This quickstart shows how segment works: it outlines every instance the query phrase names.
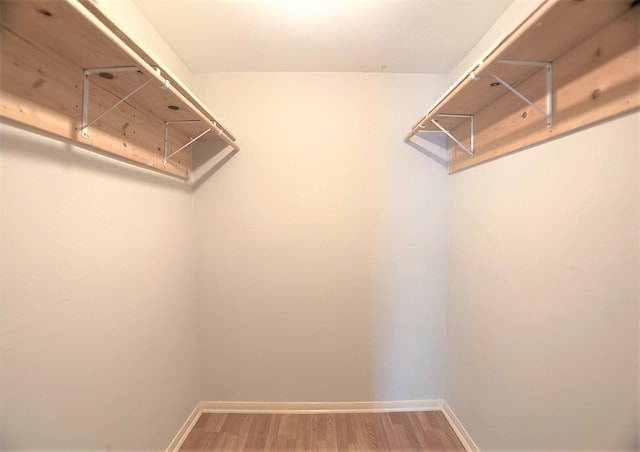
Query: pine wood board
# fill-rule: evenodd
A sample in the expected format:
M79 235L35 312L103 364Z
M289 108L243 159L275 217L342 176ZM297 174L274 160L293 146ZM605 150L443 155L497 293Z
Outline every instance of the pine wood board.
M474 81L469 74L451 88L421 120L413 126L406 140L421 130L440 131L430 120L435 120L469 148L470 144L469 121L461 118L440 117L439 114L453 114L474 115L475 156L471 156L453 141L449 140L449 172L453 173L606 119L617 116L640 107L639 6L631 0L547 0L526 20L485 55L472 71L479 79ZM538 66L505 65L501 60L549 62L553 63L553 127L547 129L545 117L498 83L491 73L496 74L544 110L546 89L545 68Z
M0 57L0 114L4 117L53 134L154 168L186 179L190 175L190 152L180 153L164 165L164 124L162 120L142 109L123 103L108 115L90 127L86 139L81 134L82 76L82 69L65 60L34 46L20 37L3 28L0 32L2 42ZM93 117L116 103L119 98L95 84L91 89L89 109ZM170 136L170 148L175 149L187 141L188 137L179 131L173 130Z
M121 30L100 7L100 0L78 0L124 42L146 61L148 64L153 65L158 59L150 53L148 49ZM233 141L237 141L232 133L209 113L207 109L194 93L181 83L170 71L165 69L163 74L177 90L181 92L191 103L199 108L210 120L215 122Z
M493 72L511 85L516 87L539 71L540 68L501 64L497 60L520 60L546 62L554 61L596 32L602 29L629 10L629 0L569 0L547 1L527 19L525 23L512 32L497 49L473 70L482 79L475 81L468 76L427 114L423 120L426 130L439 130L428 121L440 113L473 114L481 110L506 93L504 89L489 86L496 81L488 75ZM451 129L465 121L458 119L438 119L441 123Z
M4 117L156 169L188 180L191 169L190 147L185 149L164 164L164 121L201 120L193 123L169 125L169 154L209 128L184 100L191 102L187 88L178 89L179 94L161 89L158 80L143 72L112 72L113 77L108 79L95 74L90 76L89 120L91 120L150 79L147 85L89 128L87 139L81 136L83 69L135 66L135 62L112 41L112 36L106 36L84 17L69 1L13 0L0 0L0 19L2 27L0 33L0 114ZM109 21L110 29L122 37L127 37ZM208 133L200 139L217 139L216 133ZM199 112L211 119L206 109ZM172 87L181 86L172 78Z
M547 129L544 116L507 91L495 101L475 114L475 154L472 158L455 144L449 144L449 172L453 173L589 125L624 113L640 107L640 8L634 8L553 61L553 127ZM537 71L533 76L518 85L518 90L544 110L546 88L544 71ZM469 141L469 127L462 124L452 129L452 133L464 143Z

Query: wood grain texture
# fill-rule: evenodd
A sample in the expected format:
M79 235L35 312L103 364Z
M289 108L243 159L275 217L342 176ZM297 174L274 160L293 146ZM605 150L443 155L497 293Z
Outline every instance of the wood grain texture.
M591 0L584 1L548 0L508 36L483 60L482 64L473 68L474 72L481 77L487 77L490 72L495 72L512 85L517 85L530 77L540 69L524 66L506 66L496 62L503 59L538 61L554 61L629 10L629 0L613 0L609 1ZM455 113L472 114L491 104L499 96L490 88L491 78L483 82L474 81L468 76L463 79L420 121L429 130L438 130L427 121L434 118L436 113ZM441 123L451 129L463 121L448 119ZM571 27L567 28L569 22Z
M170 154L208 129L212 131L202 136L203 140L222 140L237 148L227 135L217 133L221 127L211 119L211 115L200 105L196 108L190 103L193 96L174 79L161 89L166 79L149 66L158 65L147 55L140 56L122 44L119 36L125 35L112 24L104 25L75 1L19 0L0 0L0 116L105 152L185 179L189 178L191 167L191 153L188 147L164 164L164 121L188 120L194 123L172 124L169 129L168 148ZM112 74L95 74L90 77L89 120L95 118L145 82L150 83L88 128L88 137L82 137L83 69L127 67L138 67L138 72L116 72Z
M449 172L453 173L598 122L638 108L640 103L640 9L637 6L569 51L553 61L553 128L547 128L542 115L501 87L496 88L506 92L489 106L475 113L475 154L473 158L453 143L449 143ZM518 90L540 107L545 108L545 75L543 69L518 85ZM462 125L452 130L453 134L464 143L469 139L468 126ZM479 83L487 82L483 78Z
M189 151L180 154L164 165L164 119L139 105L138 99L162 91L149 86L89 128L87 139L81 136L83 68L106 66L131 66L131 62L114 51L108 41L102 40L75 15L66 2L1 0L2 24L0 31L0 71L0 115L4 117L76 142L186 179L191 169L191 156ZM90 118L94 118L118 101L133 85L138 86L143 80L138 73L117 73L112 81L101 79L97 74L91 77L91 93L89 105ZM175 149L187 142L192 132L188 130L182 131L173 129L169 139L170 149ZM67 41L68 52L55 46ZM76 54L84 56L81 62L73 62ZM162 111L170 111L164 106ZM122 82L121 90L117 85Z
M139 42L118 27L118 26L101 8L96 0L78 0L81 4L95 16L121 40L147 63L152 66L157 64L158 59L145 47ZM184 85L171 72L168 68L164 68L163 75L170 83L194 105L199 109L212 121L214 121L234 142L236 139L232 133L227 129L209 113L206 106Z
M477 79L466 75L414 126L404 140L408 140L421 130L439 131L431 121L436 121L466 146L470 146L469 125L467 119L437 116L441 114L456 114L473 115L475 126L475 153L472 157L452 140L449 140L448 157L450 174L639 108L640 102L640 8L630 0L584 0L580 1L548 0L492 51L473 71ZM547 118L495 81L490 74L494 73L529 99L542 110L546 108L546 87L545 70L539 67L503 64L502 60L553 62L553 127L547 128Z
M463 446L441 412L437 411L422 412L362 413L278 414L203 413L181 447L181 452L212 451L246 452L251 451L348 451L465 451Z

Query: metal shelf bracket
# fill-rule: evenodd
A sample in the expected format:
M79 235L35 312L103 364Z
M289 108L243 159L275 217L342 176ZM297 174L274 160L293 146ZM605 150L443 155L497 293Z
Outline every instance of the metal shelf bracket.
M169 154L169 125L174 124L198 123L203 122L200 120L177 120L173 121L164 121L164 166L166 167L170 158L174 156L184 149L198 140L212 130L211 128L208 128L194 138L192 138L185 144L180 147L176 150ZM218 135L223 132L221 130ZM214 125L216 124L214 121Z
M127 67L121 67L101 68L85 69L83 72L83 86L82 109L82 138L88 138L88 128L108 114L151 82L151 80L148 80L118 101L91 121L89 119L90 80L90 75L97 73L107 73L111 74L115 72L135 72L140 70L136 67L131 66Z
M553 118L552 71L552 62L546 62L519 60L509 60L504 59L496 61L501 64L528 66L533 66L544 67L546 71L546 111L537 106L533 102L504 80L494 73L490 71L490 75L498 82L537 111L546 117L547 123L547 128L551 128L553 123ZM472 77L475 81L477 78L473 72Z
M468 147L459 140L448 130L438 123L437 119L430 119L431 123L437 127L440 131L432 130L426 130L424 125L419 124L421 131L426 132L438 133L442 132L449 138L457 144L466 152L473 158L474 152L474 115L456 114L437 114L434 116L439 117L464 118L469 119L470 127L470 147Z

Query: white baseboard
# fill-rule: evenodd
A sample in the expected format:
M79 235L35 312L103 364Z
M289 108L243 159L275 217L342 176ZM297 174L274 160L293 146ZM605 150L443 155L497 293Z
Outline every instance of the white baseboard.
M322 413L367 412L390 412L413 411L438 411L442 409L443 402L440 398L430 400L393 401L375 402L231 402L209 401L201 402L202 412L251 413L281 413L285 414Z
M468 452L480 452L480 450L466 430L460 421L456 416L450 407L446 402L443 402L443 406L442 411L447 420L467 451Z
M180 448L191 431L194 427L203 412L201 406L202 402L198 402L196 406L184 423L167 448L165 452L178 452Z
M441 399L431 399L429 400L393 401L375 402L240 402L201 401L196 406L170 444L165 452L178 452L183 443L195 425L202 413L277 413L288 414L321 413L363 413L417 411L441 411L468 452L479 452L479 449L446 402Z

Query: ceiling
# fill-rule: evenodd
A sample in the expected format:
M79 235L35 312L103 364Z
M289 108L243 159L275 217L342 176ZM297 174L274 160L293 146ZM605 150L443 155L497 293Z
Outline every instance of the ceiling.
M196 73L228 71L281 71L447 73L466 55L513 0L133 0L136 5L189 68Z

